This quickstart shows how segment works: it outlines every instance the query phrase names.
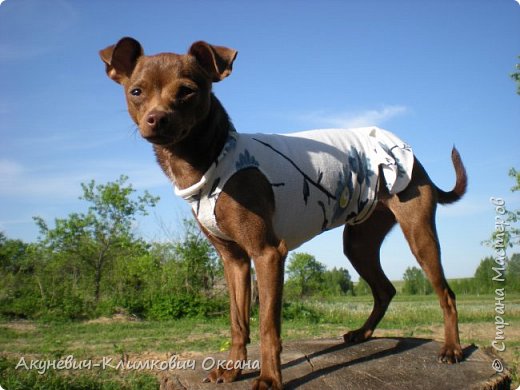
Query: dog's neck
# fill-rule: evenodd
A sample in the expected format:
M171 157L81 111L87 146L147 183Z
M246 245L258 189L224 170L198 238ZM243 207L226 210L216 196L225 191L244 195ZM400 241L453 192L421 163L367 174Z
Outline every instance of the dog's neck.
M229 133L233 128L228 115L218 99L211 93L211 107L208 116L197 125L186 138L177 144L165 146L158 145L154 145L154 150L158 161L164 172L175 184L178 189L185 189L200 181L203 175L217 158L225 144Z

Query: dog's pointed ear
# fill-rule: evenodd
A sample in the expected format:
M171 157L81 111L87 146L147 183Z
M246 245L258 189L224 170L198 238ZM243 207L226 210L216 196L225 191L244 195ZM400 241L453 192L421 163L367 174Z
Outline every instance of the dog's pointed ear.
M129 37L124 37L115 44L108 47L100 51L99 54L106 67L106 72L108 76L119 84L123 84L128 79L129 79L136 65L137 61L144 53L142 47L138 41Z
M218 82L231 74L233 63L237 55L237 51L232 49L220 46L213 46L203 41L199 41L192 44L188 52L191 55L195 57L198 63L205 71L209 75L213 82Z

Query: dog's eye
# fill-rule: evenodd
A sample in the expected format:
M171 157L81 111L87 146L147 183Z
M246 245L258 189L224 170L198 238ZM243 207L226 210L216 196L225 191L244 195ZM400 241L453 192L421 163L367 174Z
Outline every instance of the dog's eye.
M177 94L177 98L180 99L186 99L192 96L196 93L196 90L190 87L186 86L181 86L178 91Z
M142 92L143 91L139 88L135 88L131 90L130 93L133 96L140 96Z

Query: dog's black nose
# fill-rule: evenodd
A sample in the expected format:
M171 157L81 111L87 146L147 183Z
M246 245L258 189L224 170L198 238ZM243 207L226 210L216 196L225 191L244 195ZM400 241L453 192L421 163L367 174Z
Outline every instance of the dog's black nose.
M150 125L150 129L155 132L156 131L162 126L166 124L167 120L167 115L164 111L160 111L154 110L147 115L146 122L149 127Z

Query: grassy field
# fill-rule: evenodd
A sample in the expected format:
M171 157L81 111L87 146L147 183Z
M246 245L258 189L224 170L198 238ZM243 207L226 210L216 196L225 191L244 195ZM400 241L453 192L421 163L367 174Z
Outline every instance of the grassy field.
M15 369L22 356L27 363L32 359L60 359L72 354L75 360L89 360L100 362L104 357L116 360L130 356L134 359L153 359L166 360L172 354L188 357L203 353L222 351L228 349L229 325L227 319L217 318L212 320L188 319L158 322L142 321L122 316L83 322L61 323L44 323L24 321L0 321L0 385L9 390L16 389L155 389L159 385L154 372L148 372L90 369L76 370L72 372L49 370L43 375L38 374L36 369L29 370ZM346 297L326 301L311 300L290 309L292 315L283 322L283 339L318 338L339 337L348 330L359 327L369 314L372 306L371 297ZM374 336L398 336L431 338L440 341L443 337L442 315L435 296L401 296L397 295ZM495 336L495 296L462 296L458 298L461 338L463 344L473 343L482 348L489 347ZM512 325L505 329L507 350L500 354L515 374L515 388L519 385L518 374L520 357L520 295L507 295L504 319ZM258 343L258 319L252 317L252 343Z

